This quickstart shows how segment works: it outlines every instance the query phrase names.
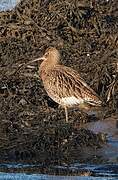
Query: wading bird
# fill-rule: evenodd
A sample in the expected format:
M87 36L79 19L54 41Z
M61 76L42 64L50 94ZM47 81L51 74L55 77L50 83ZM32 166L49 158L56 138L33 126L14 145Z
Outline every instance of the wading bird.
M99 97L95 92L95 91L88 86L84 80L80 77L79 73L74 70L71 68L60 64L60 55L59 51L55 48L51 47L46 50L44 55L40 58L34 60L31 62L42 60L42 62L39 68L39 72L45 89L50 98L51 98L65 109L66 122L68 122L68 113L67 108L70 107L77 106L81 109L87 109L89 105L90 106L97 107L97 106L101 106L102 102Z

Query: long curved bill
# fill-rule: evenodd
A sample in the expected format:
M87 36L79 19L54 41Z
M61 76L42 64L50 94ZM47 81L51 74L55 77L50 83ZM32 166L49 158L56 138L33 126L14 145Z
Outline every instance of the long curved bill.
M46 60L46 58L42 56L43 57L38 58L28 62L27 64L28 64L42 60Z
M24 66L30 65L30 64L34 62L46 60L47 59L43 56L39 58L38 58L28 62L29 63L25 63L19 64L17 71L23 67Z

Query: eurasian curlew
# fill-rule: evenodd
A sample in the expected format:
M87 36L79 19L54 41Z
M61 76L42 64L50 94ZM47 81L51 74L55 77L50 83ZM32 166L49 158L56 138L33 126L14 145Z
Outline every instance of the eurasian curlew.
M43 60L39 68L39 72L44 85L44 87L48 95L56 102L65 108L66 122L68 122L68 113L67 109L68 107L72 107L76 105L81 109L86 109L86 108L88 105L93 106L101 106L102 102L99 97L95 92L94 90L90 88L84 80L80 77L79 73L74 70L71 68L60 64L60 54L58 50L56 48L52 47L46 50L44 55L40 58L33 60L32 62L36 61Z

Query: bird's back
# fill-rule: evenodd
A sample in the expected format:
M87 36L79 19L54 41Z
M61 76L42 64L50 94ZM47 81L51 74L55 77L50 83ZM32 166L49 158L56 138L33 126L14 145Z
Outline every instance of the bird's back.
M94 90L92 90L80 76L77 72L69 67L68 67L61 65L56 65L56 66L48 70L45 75L45 79L43 80L44 86L49 96L55 101L63 106L70 106L79 105L85 103L89 104L93 106L101 106L102 102Z

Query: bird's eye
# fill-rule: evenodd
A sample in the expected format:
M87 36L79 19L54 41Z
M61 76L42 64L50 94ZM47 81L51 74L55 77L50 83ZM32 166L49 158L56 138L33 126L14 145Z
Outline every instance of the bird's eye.
M46 58L49 54L49 53L48 51L45 55Z

